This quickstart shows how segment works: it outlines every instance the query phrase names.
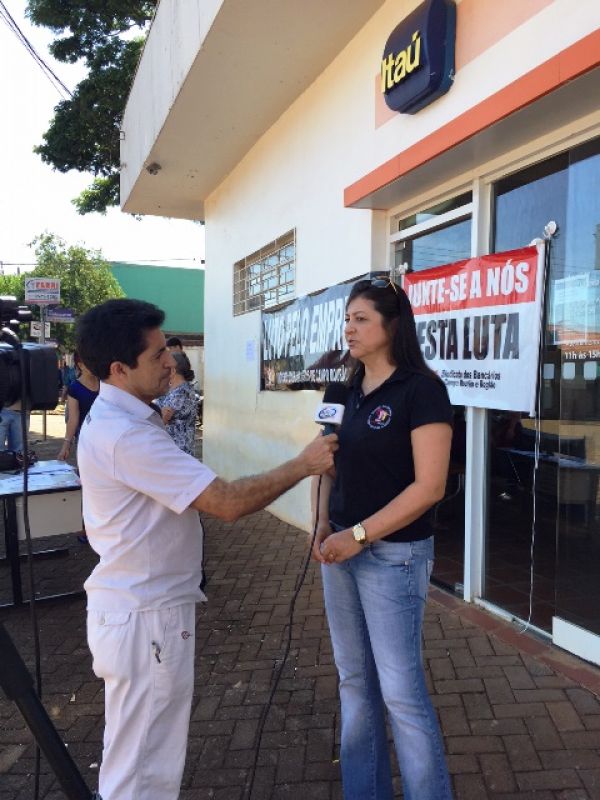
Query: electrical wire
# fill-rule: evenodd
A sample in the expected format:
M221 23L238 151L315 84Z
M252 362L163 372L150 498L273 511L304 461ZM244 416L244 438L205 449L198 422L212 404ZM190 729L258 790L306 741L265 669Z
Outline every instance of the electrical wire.
M42 695L42 683L39 629L35 599L35 582L33 564L33 552L30 527L28 498L29 456L27 433L27 394L25 377L27 368L24 349L15 333L6 327L2 332L4 341L11 345L17 353L19 358L21 378L20 417L23 447L22 453L23 457L23 520L27 555L29 587L29 610L34 649L35 675L36 694L41 701ZM34 762L34 800L38 800L40 787L40 749L36 740Z
M535 547L537 527L537 510L536 487L539 468L541 433L543 366L543 355L545 344L545 336L543 332L543 321L545 316L547 279L550 267L551 238L547 237L544 243L544 269L541 278L542 282L541 293L542 301L540 305L540 337L538 347L538 363L537 390L534 428L535 432L534 447L534 461L532 483L532 521L530 551L530 583L528 617L523 626L518 629L522 633L526 633L531 625L533 613L533 605L535 570Z
M27 421L26 404L27 400L25 384L23 377L26 373L26 367L23 348L19 350L21 374L21 425L23 444L23 517L27 555L29 594L29 607L31 628L33 633L36 688L37 697L42 701L41 650L40 646L39 627L35 597L35 580L33 562L33 553L30 528L28 490L29 456L27 436ZM40 782L41 751L36 741L34 765L34 799L39 798Z
M295 606L299 593L304 584L315 541L319 519L319 510L322 476L318 480L315 505L316 511L315 520L307 555L303 564L290 605L289 617L287 625L287 639L282 660L275 674L267 701L262 710L258 724L253 762L246 783L245 800L251 800L255 780L259 754L265 725L278 686L291 649L293 621Z
M73 94L69 89L38 53L18 25L6 7L4 3L0 0L0 18L14 34L40 68L57 91L68 98L72 98Z

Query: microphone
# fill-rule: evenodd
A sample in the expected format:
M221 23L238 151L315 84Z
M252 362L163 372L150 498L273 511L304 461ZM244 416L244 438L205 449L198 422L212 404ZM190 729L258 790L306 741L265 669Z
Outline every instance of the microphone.
M323 435L327 435L332 433L336 433L342 421L349 389L344 383L338 382L328 384L325 390L322 403L318 406L315 415L315 421L323 426Z

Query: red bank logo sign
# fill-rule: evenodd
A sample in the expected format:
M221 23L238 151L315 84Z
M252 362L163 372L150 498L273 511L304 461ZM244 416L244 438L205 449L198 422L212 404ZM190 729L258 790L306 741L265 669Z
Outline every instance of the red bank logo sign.
M480 257L403 276L403 285L414 311L418 337L426 361L443 379L455 404L520 411L533 411L537 374L542 279L543 275L543 246Z

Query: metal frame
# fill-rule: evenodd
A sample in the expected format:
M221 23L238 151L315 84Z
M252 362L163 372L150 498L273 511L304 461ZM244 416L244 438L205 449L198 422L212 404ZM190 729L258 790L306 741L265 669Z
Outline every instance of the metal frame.
M235 263L233 267L233 316L237 316L291 300L295 294L296 274L295 268L296 260L296 231L293 229L254 253ZM291 266L293 270L291 280L281 280L282 271ZM291 246L293 247L293 257L281 259L281 251ZM271 300L266 299L267 294L275 291L275 297ZM271 264L267 262L276 257L276 263ZM266 285L274 278L274 285ZM258 288L253 292L253 286ZM254 269L257 274L252 274Z

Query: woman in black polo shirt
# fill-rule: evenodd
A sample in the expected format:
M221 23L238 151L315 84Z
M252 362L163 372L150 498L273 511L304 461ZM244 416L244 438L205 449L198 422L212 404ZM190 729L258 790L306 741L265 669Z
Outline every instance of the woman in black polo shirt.
M319 501L319 523L313 555L322 565L325 604L340 681L342 711L341 758L344 800L392 800L393 792L385 723L385 708L390 720L401 772L405 800L448 800L452 796L438 722L426 689L421 652L421 631L429 578L434 559L430 508L444 496L450 451L452 410L445 386L425 364L418 342L411 306L402 289L386 279L360 280L353 288L347 304L345 334L351 356L356 359L335 459L335 476L324 476Z

